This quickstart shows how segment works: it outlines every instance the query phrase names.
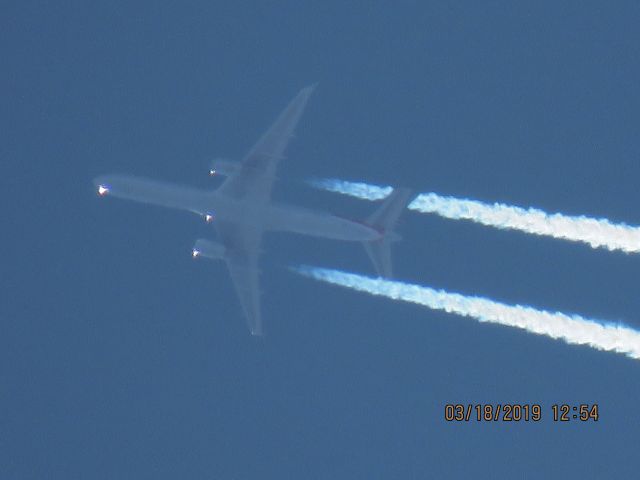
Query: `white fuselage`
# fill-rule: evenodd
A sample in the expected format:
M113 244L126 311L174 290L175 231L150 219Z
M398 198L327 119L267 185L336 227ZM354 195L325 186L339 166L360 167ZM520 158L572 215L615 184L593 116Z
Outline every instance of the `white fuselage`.
M121 175L110 175L96 178L94 182L104 193L115 197L172 208L186 210L202 215L212 215L215 219L236 224L251 225L264 230L290 232L317 237L349 241L370 241L380 239L383 233L367 225L329 214L292 206L258 203L250 198L236 199L219 193L215 191L211 192L144 178Z

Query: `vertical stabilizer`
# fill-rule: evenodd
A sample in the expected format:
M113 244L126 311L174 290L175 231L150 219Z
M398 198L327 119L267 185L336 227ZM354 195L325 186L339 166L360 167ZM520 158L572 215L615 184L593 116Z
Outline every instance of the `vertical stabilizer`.
M411 190L404 188L397 188L386 198L382 204L366 221L367 224L380 231L384 235L380 239L368 242L363 242L364 247L375 268L378 275L387 278L392 278L391 243L401 238L393 230L402 212L409 203L411 196Z

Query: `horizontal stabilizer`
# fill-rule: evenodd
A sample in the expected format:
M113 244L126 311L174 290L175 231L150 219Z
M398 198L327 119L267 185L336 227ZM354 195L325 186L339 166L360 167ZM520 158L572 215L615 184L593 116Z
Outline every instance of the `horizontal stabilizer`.
M366 223L382 233L382 237L376 240L367 242L363 242L364 247L375 268L378 275L387 278L392 278L391 243L401 238L393 230L402 212L409 203L412 194L411 190L404 188L398 188L393 191L384 201L380 207L367 219Z
M410 189L404 188L395 188L392 192L384 201L380 207L367 219L366 223L374 228L386 231L392 231L403 210L408 204L412 193Z

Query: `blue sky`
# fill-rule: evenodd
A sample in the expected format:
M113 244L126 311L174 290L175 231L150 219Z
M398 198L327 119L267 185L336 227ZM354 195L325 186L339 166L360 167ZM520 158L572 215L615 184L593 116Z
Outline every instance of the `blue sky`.
M4 478L380 478L562 476L567 478L636 475L640 364L628 358L324 285L292 275L284 266L304 263L370 274L371 267L359 246L289 235L265 236L263 314L269 335L262 340L249 337L224 266L190 259L193 239L215 233L197 217L141 205L97 199L90 180L102 173L131 173L208 188L217 184L206 175L212 157L240 158L300 87L319 81L281 171L274 198L364 219L374 205L305 188L298 179L327 176L404 186L427 191L640 224L639 106L640 8L636 2L472 2L242 2L194 2L165 3L8 2L2 6L2 121L3 268L0 310L0 476ZM405 239L395 253L395 272L402 280L489 298L623 322L640 329L637 283L640 257L407 212L399 229ZM540 423L445 423L444 404L457 403L540 403L546 416ZM600 403L599 423L553 423L550 410L553 403Z

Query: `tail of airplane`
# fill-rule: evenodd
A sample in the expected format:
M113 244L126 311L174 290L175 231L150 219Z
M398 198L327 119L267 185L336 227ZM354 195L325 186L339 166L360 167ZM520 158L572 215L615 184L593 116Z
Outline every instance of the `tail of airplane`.
M396 233L393 230L402 212L408 204L412 194L411 190L404 188L397 188L387 197L379 208L367 219L365 223L384 233L381 239L362 243L379 276L388 278L392 277L391 243L402 238Z

